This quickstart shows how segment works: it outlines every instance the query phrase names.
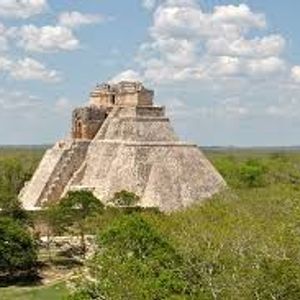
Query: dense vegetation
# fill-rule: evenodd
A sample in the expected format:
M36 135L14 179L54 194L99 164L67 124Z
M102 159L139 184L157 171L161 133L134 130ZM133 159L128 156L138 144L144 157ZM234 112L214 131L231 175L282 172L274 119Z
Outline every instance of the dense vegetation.
M17 196L23 186L25 181L29 179L40 156L41 155L33 155L33 152L28 153L15 149L10 152L1 150L0 163L0 279L1 283L9 282L15 278L27 276L31 277L35 276L37 265L37 243L32 232L30 230L30 225L32 225L32 221L30 217L22 208L18 200Z
M227 191L202 205L196 205L186 210L168 215L163 215L155 211L109 210L101 210L88 218L82 215L85 233L97 234L97 245L96 254L86 261L86 268L72 281L70 299L233 299L300 299L300 152L240 151L210 151L206 153L227 181L229 187ZM42 152L24 150L21 155L16 152L0 153L0 202L14 209L5 209L6 215L1 217L14 219L21 214L16 205L9 206L24 180L30 176ZM117 195L115 201L126 206L134 202L134 195L124 192ZM13 160L16 166L3 168ZM25 226L30 226L29 219Z

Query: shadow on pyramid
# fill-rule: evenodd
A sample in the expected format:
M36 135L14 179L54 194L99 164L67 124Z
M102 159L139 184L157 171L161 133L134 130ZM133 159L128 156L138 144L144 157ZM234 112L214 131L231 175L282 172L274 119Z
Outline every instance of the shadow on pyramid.
M116 192L123 190L133 192L140 197L139 207L155 207L165 212L169 212L187 207L196 202L200 202L220 191L226 186L224 180L196 145L186 143L179 141L166 116L164 107L153 106L153 91L146 89L140 82L121 82L117 84L101 84L90 95L90 101L88 106L75 109L73 113L72 130L72 138L58 142L54 147L46 152L31 181L26 184L20 194L20 198L26 210L38 210L46 203L57 201L69 191L80 190L92 191L94 195L104 203L108 203Z

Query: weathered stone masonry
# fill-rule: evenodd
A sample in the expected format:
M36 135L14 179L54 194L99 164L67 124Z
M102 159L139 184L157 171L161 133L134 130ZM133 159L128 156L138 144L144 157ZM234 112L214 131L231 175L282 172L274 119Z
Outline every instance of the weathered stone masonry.
M31 180L24 188L19 196L25 208L31 210L39 209L43 204L49 201L57 201L70 190L89 190L104 203L110 200L114 193L124 189L134 192L141 197L139 205L146 207L157 207L163 211L171 211L189 206L193 203L210 197L225 187L225 182L219 174L196 145L180 142L172 128L169 120L165 115L164 107L153 106L153 91L148 90L139 82L121 82L114 85L105 84L97 86L95 90L90 94L90 104L86 107L74 109L73 116L71 138L58 143L53 148L48 150Z

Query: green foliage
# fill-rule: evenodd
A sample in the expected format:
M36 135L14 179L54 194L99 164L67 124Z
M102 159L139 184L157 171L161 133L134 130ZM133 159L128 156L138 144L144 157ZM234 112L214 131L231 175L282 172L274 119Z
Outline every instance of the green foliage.
M0 276L4 276L8 279L16 277L21 273L28 272L32 273L35 270L37 262L37 249L35 241L30 233L28 225L31 225L31 219L27 212L24 211L17 197L24 184L31 176L31 171L34 166L28 163L32 159L26 160L26 155L12 155L11 153L0 150L1 155L0 158L0 240Z
M257 160L252 159L245 161L245 163L241 165L240 170L240 180L243 185L247 187L260 187L264 186L264 176L266 172L266 167L261 163Z
M186 284L180 269L182 261L181 257L176 253L175 249L148 224L142 218L135 214L131 214L122 217L109 226L107 230L100 235L98 240L99 250L98 252L89 264L90 274L96 279L91 281L84 280L79 285L76 291L69 299L176 299L172 297L181 295L184 298Z
M206 203L168 216L147 211L142 211L132 216L110 215L109 218L114 219L113 224L108 221L100 227L108 227L99 237L99 252L89 264L89 270L95 281L87 281L83 275L77 284L76 292L71 299L100 299L104 296L108 299L224 299L236 300L261 299L295 300L300 298L300 255L299 251L300 237L300 191L299 187L300 169L300 153L276 153L244 151L229 153L208 153L214 164L222 173L229 185L230 190Z
M114 204L118 206L133 206L137 204L139 201L140 199L141 198L134 193L123 190L121 191L116 193L111 201Z
M142 211L124 216L123 208L112 208L89 214L94 209L84 209L84 214L77 209L74 200L68 200L63 207L53 208L50 219L54 222L53 227L61 233L69 229L71 233L79 234L79 228L76 220L80 221L84 232L95 233L99 228L103 229L99 237L97 254L87 265L91 275L96 281L88 281L85 273L79 278L72 299L102 299L103 295L108 299L231 299L298 300L300 296L300 249L300 152L271 152L259 150L229 150L227 151L210 151L206 153L216 167L222 174L230 187L230 191L218 196L204 204L168 216L148 211ZM19 205L16 201L16 196L22 184L32 173L42 153L33 151L10 150L3 153L0 148L0 205L3 209L1 220L8 220L28 233L24 226L20 227L20 218L17 213ZM0 261L4 257L0 252ZM120 204L127 206L128 202ZM7 222L4 227L9 227Z
M41 154L39 151L28 151L13 149L6 150L0 148L0 203L1 215L13 218L26 224L30 224L30 219L28 214L23 210L19 201L17 197L25 182L29 180L37 164Z
M196 206L185 211L172 214L163 218L149 214L145 215L146 220L162 234L169 237L171 243L181 254L184 260L187 272L186 279L190 284L196 299L299 299L300 279L300 255L298 250L300 241L299 232L300 193L296 193L292 188L273 187L275 188L236 191L235 194L225 194L216 198L200 207Z
M85 237L84 237L87 230L88 219L94 215L98 215L102 213L104 206L91 192L87 191L73 191L68 193L66 197L65 197L55 204L50 204L46 209L44 215L44 219L49 227L53 234L59 234L63 232L67 231L72 234L74 232L80 236L83 255L86 252Z
M253 152L240 151L231 155L220 153L212 153L213 162L225 179L229 186L236 189L244 188L260 188L275 185L280 185L280 184L293 186L294 189L298 189L300 185L300 157L299 153L265 153Z
M19 200L15 196L10 198L4 199L7 201L2 201L2 203L0 203L0 208L1 210L0 215L4 217L9 217L20 222L25 225L32 225L32 220L29 214L23 209Z
M31 173L21 161L15 158L11 158L1 159L0 157L0 199L6 201L6 199L10 198L18 194L25 182L29 180L31 176Z
M66 197L65 197L58 202L56 209L59 217L60 215L62 225L66 228L71 226L80 227L84 227L84 224L87 218L92 216L94 214L101 213L104 207L102 203L96 198L94 196L91 192L87 191L75 191L73 192L69 192Z
M14 287L2 288L0 291L1 296L1 300L54 300L58 300L65 299L67 293L67 289L64 283L58 283L52 285L28 287Z
M37 248L35 242L30 234L27 229L18 222L10 218L4 217L0 217L0 275L4 275L8 272L10 276L21 271L31 271L36 267L37 259Z

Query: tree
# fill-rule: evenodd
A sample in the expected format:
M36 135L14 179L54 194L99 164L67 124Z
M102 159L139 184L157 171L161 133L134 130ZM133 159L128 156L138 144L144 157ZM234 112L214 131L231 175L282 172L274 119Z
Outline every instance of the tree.
M0 203L1 215L4 217L9 217L20 222L25 225L32 225L32 220L27 212L23 209L21 204L16 195L6 195L6 197L1 199L0 198Z
M119 219L112 223L97 239L98 250L93 258L87 264L86 272L75 284L69 299L75 300L94 299L186 299L188 291L186 281L181 269L182 265L182 259L173 247L141 217L137 214L132 214L128 215L124 215Z
M72 191L67 194L67 196L60 200L58 204L54 205L50 205L47 209L45 214L47 223L52 229L55 232L71 231L72 228L80 237L81 248L84 256L86 252L85 234L86 232L86 223L88 218L103 211L103 205L91 192L87 191Z
M32 224L28 214L22 207L21 203L18 199L18 194L23 186L25 181L29 179L30 175L23 165L20 160L14 159L10 159L6 158L4 159L0 159L0 205L1 215L6 217L10 217L23 223L24 224Z
M12 277L20 272L31 272L36 269L37 263L37 246L34 240L26 227L25 227L19 222L8 217L0 217L0 275L5 275L8 273L9 276Z
M111 201L114 204L118 206L133 206L137 204L139 202L140 198L139 196L132 192L126 191L127 190L122 190L122 191L115 193L114 196Z
M6 195L4 196L11 195L17 195L23 187L25 182L28 181L31 176L29 171L25 169L23 165L20 160L14 159L9 159L8 158L0 160L0 194L0 198L7 198L1 196Z

